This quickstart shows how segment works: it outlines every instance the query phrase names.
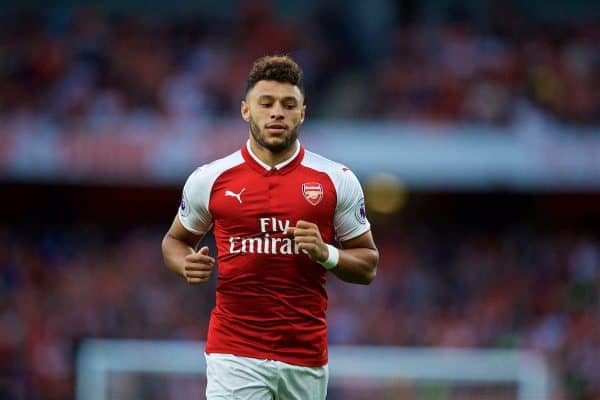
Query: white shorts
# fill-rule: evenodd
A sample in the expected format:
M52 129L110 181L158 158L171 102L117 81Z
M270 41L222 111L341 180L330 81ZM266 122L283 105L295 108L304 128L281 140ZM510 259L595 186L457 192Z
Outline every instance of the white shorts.
M305 367L293 365L279 361L250 358L226 354L209 353L205 354L207 382L206 395L207 400L322 400L326 398L328 378L328 366L318 367Z

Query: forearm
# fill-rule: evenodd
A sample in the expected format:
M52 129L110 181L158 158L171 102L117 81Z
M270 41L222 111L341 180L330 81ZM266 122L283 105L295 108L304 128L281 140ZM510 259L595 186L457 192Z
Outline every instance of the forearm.
M168 268L181 275L184 276L185 257L196 252L189 244L175 238L168 233L163 239L161 246L164 261Z
M364 284L366 285L371 283L375 277L379 259L379 255L377 249L365 248L353 248L349 249L339 249L339 260L337 266L329 270L342 280L351 283Z

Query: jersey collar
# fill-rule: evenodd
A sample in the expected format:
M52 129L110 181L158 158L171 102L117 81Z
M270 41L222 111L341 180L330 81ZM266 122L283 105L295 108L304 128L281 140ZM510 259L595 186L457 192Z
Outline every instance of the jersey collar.
M283 161L272 167L261 160L253 152L250 145L250 141L248 140L245 147L242 150L242 154L246 160L251 165L260 173L264 174L275 171L282 173L287 173L296 167L301 161L304 154L304 150L298 139L295 143L296 147L295 152L288 159Z

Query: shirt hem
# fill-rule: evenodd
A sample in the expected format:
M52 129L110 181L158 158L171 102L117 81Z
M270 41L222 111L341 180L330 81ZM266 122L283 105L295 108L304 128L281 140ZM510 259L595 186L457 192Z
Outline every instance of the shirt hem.
M338 241L342 242L345 241L351 240L369 231L370 231L370 224L363 229L356 230L348 233L343 236L338 238Z
M203 235L207 233L205 232L204 232L191 228L188 225L187 227L187 222L184 222L184 221L180 216L178 212L177 216L182 226L188 231L197 235Z
M283 356L279 354L270 352L251 352L239 351L222 348L215 348L207 346L205 352L208 354L214 353L219 354L230 354L236 356L252 358L262 360L269 360L285 362L292 365L304 367L322 367L328 364L328 357L320 358L300 358Z

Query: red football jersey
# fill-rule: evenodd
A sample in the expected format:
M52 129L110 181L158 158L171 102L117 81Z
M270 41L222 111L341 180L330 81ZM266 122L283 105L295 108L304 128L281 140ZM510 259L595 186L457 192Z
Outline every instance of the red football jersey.
M256 358L277 360L301 366L322 366L328 362L326 320L327 296L325 288L327 269L313 261L296 247L293 238L284 234L287 227L292 227L301 219L317 224L323 239L327 243L351 239L368 231L371 227L366 217L362 189L355 175L344 166L305 150L297 142L297 150L290 159L272 168L261 161L252 153L249 144L241 150L199 168L190 175L184 187L182 203L178 215L181 222L186 229L197 234L204 234L212 227L217 246L218 274L217 281L216 306L212 311L206 347L207 353L225 353Z

